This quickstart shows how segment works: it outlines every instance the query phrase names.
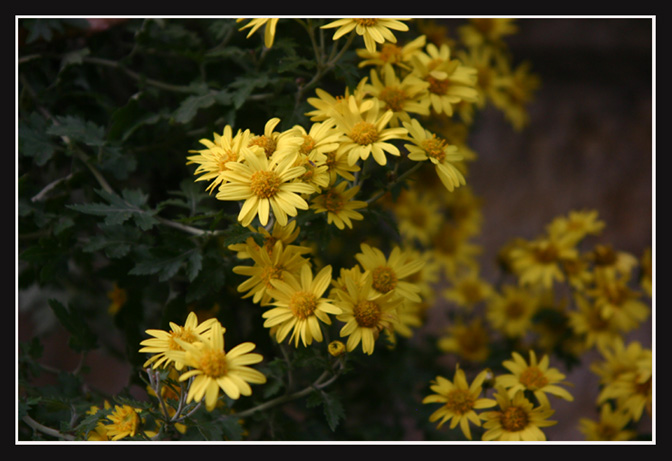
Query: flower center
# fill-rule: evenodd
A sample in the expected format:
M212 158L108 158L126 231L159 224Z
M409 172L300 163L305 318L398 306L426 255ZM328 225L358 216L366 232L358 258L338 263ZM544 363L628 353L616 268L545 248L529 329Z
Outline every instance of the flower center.
M378 132L373 124L365 121L358 121L353 127L351 131L349 136L352 140L358 144L363 145L367 145L372 143L378 140Z
M385 43L381 48L379 55L379 57L383 62L392 63L396 63L401 61L402 55L402 49L396 45Z
M260 198L269 198L274 196L279 190L281 183L280 177L274 171L265 171L257 171L252 174L250 180L250 188L255 195Z
M476 329L472 329L470 328L456 335L457 340L461 351L471 354L481 351L488 342L487 338L483 332Z
M376 25L378 21L378 19L374 18L354 18L355 22L360 25L368 27L371 27Z
M359 302L354 306L353 311L355 319L361 327L372 328L376 327L381 317L381 310L379 305L373 301L364 300Z
M597 245L595 248L593 253L596 265L601 266L609 266L613 265L616 261L616 253L611 247L603 245Z
M557 260L559 255L558 251L555 245L549 242L545 244L537 246L534 250L534 256L537 261L544 264L548 264L553 262Z
M377 291L384 294L390 292L396 287L397 283L397 277L394 271L390 267L384 266L379 266L372 271L372 276L373 280L372 287Z
M339 213L343 209L344 205L344 201L342 197L336 191L332 189L327 192L325 196L324 203L325 208L330 212L335 213Z
M448 89L449 83L449 79L438 79L430 75L425 79L429 84L429 91L434 94L442 95L446 94Z
M237 161L238 155L234 151L228 150L219 156L218 162L219 172L222 172L228 170L226 166L227 163L233 161Z
M178 331L173 331L170 333L169 350L175 350L180 351L184 349L179 345L175 339L176 338L188 343L193 343L196 338L194 334L189 330L183 328Z
M249 146L258 146L263 148L267 157L269 157L275 152L277 145L275 140L265 135L261 135L251 141L250 142Z
M445 154L446 140L436 137L436 135L432 135L432 137L422 141L421 146L426 153L428 157L435 159L439 162L441 162L445 159L446 153Z
M506 409L502 414L501 419L501 424L504 429L510 432L515 432L519 431L523 429L527 426L528 422L528 417L526 412L521 408L515 406L511 406Z
M262 271L260 276L262 280L267 288L272 288L271 279L277 279L282 280L282 274L285 267L279 266L266 266Z
M459 389L455 389L448 394L447 397L446 407L453 411L459 415L464 414L472 410L474 405L475 401L473 397L468 390Z
M548 380L541 371L536 367L529 367L520 374L519 380L527 389L532 390L536 390L542 388L548 384Z
M512 319L516 319L522 317L525 312L525 306L521 301L517 300L511 300L506 304L505 308L505 312L508 318Z
M394 112L401 112L403 109L403 102L407 99L406 95L404 91L396 87L384 87L380 92L378 97L387 105L386 109L390 109Z
M309 135L305 135L303 136L304 140L303 144L300 147L300 152L303 154L307 155L314 149L316 145L316 141L310 136Z
M317 300L314 294L306 291L298 291L292 295L289 302L289 306L294 316L300 319L305 319L313 314L313 313L317 307Z
M206 375L213 378L218 378L226 374L227 370L225 354L223 350L218 350L204 349L201 354L198 361L199 368Z
M115 432L120 434L127 433L132 436L136 433L137 429L140 424L140 419L137 412L132 407L125 406L108 417L108 418L114 422L114 426Z
M480 286L477 282L470 280L466 280L461 284L459 288L460 292L468 303L475 303L479 301L483 298L483 294Z

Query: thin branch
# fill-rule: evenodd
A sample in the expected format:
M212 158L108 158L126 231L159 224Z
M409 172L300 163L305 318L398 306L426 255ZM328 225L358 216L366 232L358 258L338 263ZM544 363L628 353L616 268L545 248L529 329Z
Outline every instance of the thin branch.
M395 180L391 182L385 187L368 199L366 201L367 204L370 204L378 200L395 186L406 179L418 170L423 164L423 162L417 162L416 164L402 174L398 176Z
M52 437L58 438L71 441L75 441L75 437L68 434L64 434L56 430L43 425L39 423L26 414L22 419L22 421L35 430Z

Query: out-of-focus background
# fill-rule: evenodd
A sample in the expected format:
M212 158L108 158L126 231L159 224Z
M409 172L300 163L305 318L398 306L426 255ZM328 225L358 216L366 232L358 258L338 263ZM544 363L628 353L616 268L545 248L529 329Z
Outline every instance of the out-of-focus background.
M541 86L530 109L530 125L518 133L494 110L483 114L470 142L480 159L471 168L470 185L483 201L483 233L477 242L484 247L483 272L494 271L494 256L500 247L514 237L533 238L552 218L575 209L596 209L607 225L600 240L639 257L645 248L653 245L654 180L653 95L653 23L651 18L532 18L518 20L519 33L507 40L516 59L530 61L534 72L541 78ZM594 402L597 395L597 377L583 367L568 375L576 401L566 404L558 403L554 417L560 424L545 431L551 440L584 440L576 425L580 416L596 417ZM121 360L91 354L86 361L91 370L89 384L112 394L119 392L128 381L129 367ZM58 328L46 338L43 362L56 368L71 369L77 365L76 357L67 350L67 335ZM19 340L27 339L50 322L36 325L30 316L19 312ZM632 336L648 347L653 346L652 325L651 320ZM23 293L22 303L29 304L31 293ZM445 20L449 28L457 20Z

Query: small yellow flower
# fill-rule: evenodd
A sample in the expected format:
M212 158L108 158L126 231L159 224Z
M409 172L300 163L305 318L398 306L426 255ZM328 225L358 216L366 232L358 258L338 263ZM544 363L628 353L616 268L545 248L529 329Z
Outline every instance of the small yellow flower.
M169 351L182 350L181 342L185 342L190 343L196 341L198 337L208 334L210 329L215 322L216 324L216 319L208 319L199 324L197 316L194 312L189 312L183 327L172 322L168 323L172 331L166 331L154 329L145 330L152 338L141 341L140 345L145 346L138 351L142 353L149 353L154 354L144 363L143 368L151 365L154 369L161 366L165 367L172 363L178 371L185 365L181 362L172 360L169 355Z
M379 105L370 99L360 107L353 95L348 98L347 110L334 114L338 129L345 133L341 140L340 151L347 155L348 165L353 165L360 160L366 161L370 155L380 165L387 165L386 153L395 156L400 156L400 152L397 146L390 142L396 139L400 139L408 133L405 128L388 126L394 114L390 109L381 113Z
M310 206L317 213L327 213L327 220L328 224L333 224L342 231L345 227L352 228L352 220L363 220L363 215L355 210L367 207L367 202L352 199L359 190L359 186L355 186L345 190L348 183L342 180L340 183L326 190L321 194L314 197Z
M454 164L464 159L456 146L448 144L446 140L439 137L422 127L416 119L412 119L410 123L405 121L403 124L408 131L409 139L413 143L404 145L409 150L408 158L415 161L429 161L435 166L437 174L444 186L450 191L466 183L466 181L461 171Z
M379 50L375 50L372 52L365 48L356 50L357 55L362 59L357 66L361 68L369 65L378 67L382 67L389 64L409 72L412 68L410 64L413 55L421 50L425 47L427 39L425 35L421 35L402 46L392 43L384 43Z
M468 24L463 25L458 28L458 32L461 39L468 47L477 46L485 44L498 46L502 46L504 37L514 34L518 31L518 27L515 23L516 19L512 18L489 18L470 18Z
M270 161L265 155L250 154L245 157L245 163L227 163L229 170L222 173L227 182L222 184L216 197L220 200L231 201L244 201L237 218L245 228L250 225L257 215L262 226L268 223L271 209L276 220L283 226L287 224L289 216L296 216L299 209L308 210L308 204L299 194L311 194L315 190L310 184L292 181L305 173L305 168L293 165L294 158L290 156L278 164Z
M559 237L554 235L548 235L539 237L511 250L510 255L514 271L518 274L520 285L539 286L548 289L552 287L554 282L564 282L565 276L562 267L562 261L576 259L579 253L575 247L576 241L570 236Z
M550 403L546 395L548 393L556 396L568 401L573 401L573 398L567 390L557 385L564 380L565 376L555 368L549 368L549 356L545 354L539 362L534 351L530 349L529 354L529 364L519 353L514 351L512 355L513 360L505 360L502 365L512 373L497 376L496 380L496 384L508 390L510 396L512 397L519 391L531 391L537 399L540 405L550 407Z
M342 18L321 26L322 29L337 28L332 38L335 41L354 30L358 35L363 37L366 49L372 53L376 51L376 44L382 44L386 42L396 43L397 39L391 30L402 31L408 31L408 26L400 21L406 21L409 19L399 18Z
M217 321L212 327L211 335L204 337L200 337L198 342L188 343L178 340L184 350L170 352L174 359L184 363L191 369L181 374L179 380L184 381L194 378L189 387L186 402L205 400L207 411L212 411L215 407L221 390L230 398L235 400L243 396L250 396L252 392L250 384L262 384L266 382L265 374L248 366L261 362L264 358L259 354L251 352L256 346L250 342L245 342L238 345L226 352L224 348L224 328Z
M370 83L363 88L380 101L380 108L382 111L391 110L394 114L389 122L390 126L399 126L400 122L410 122L412 113L425 116L429 115L429 100L423 97L429 85L428 83L411 74L405 75L402 79L397 75L391 64L387 64L379 70L373 69L370 73Z
M490 356L490 335L488 330L479 316L472 321L468 323L461 319L456 320L438 340L437 345L440 350L444 352L457 354L460 357L468 361L475 362L483 362Z
M341 309L333 305L331 300L323 296L330 284L332 270L331 266L325 266L313 277L312 270L308 264L301 266L300 275L298 279L290 273L285 275L282 280L278 279L271 280L272 287L268 292L274 299L271 305L275 306L261 315L265 320L264 327L275 329L276 338L279 344L291 333L289 340L297 347L300 340L306 346L310 345L312 341L321 342L323 338L320 322L330 325L331 321L329 314L334 315L341 313Z
M502 332L508 337L520 337L525 335L532 326L532 319L539 309L539 297L526 289L521 287L510 285L504 285L501 290L493 294L486 307L486 317L493 327Z
M345 345L340 341L337 340L330 342L328 346L328 353L334 357L338 357L342 355L345 351Z
M250 29L247 35L247 39L261 27L264 26L264 43L267 48L271 48L274 42L277 25L279 18L253 18L255 19L250 19L248 23L239 29L240 30ZM240 22L246 20L246 18L238 18L236 22Z
M475 269L462 274L451 277L449 281L451 286L443 291L444 298L454 302L459 306L467 308L472 308L477 304L487 301L494 292L493 286L481 277Z
M126 405L115 405L113 412L106 417L112 422L105 424L106 435L110 440L115 441L128 437L134 437L141 427L142 421L139 415L141 409Z
M439 421L437 427L439 428L445 423L450 421L450 428L453 429L459 425L463 433L467 439L472 440L469 422L481 427L481 419L475 410L493 407L497 402L491 399L481 397L482 385L488 374L488 370L481 371L474 379L469 386L464 371L457 366L453 382L441 376L437 376L430 388L434 393L424 398L422 403L442 403L441 407L434 412L429 418L430 422Z
M548 407L540 406L534 407L532 403L525 397L523 391L518 391L512 399L505 388L498 387L495 396L500 410L486 412L482 415L485 421L483 425L486 430L481 439L485 441L545 441L546 437L541 428L551 426L558 422L547 420L555 412Z
M107 292L107 298L111 301L108 307L108 312L110 315L114 315L118 313L120 309L124 306L127 300L127 294L126 290L121 288L115 283L113 289Z
M621 410L614 410L609 402L600 406L599 418L597 421L587 418L581 418L579 422L579 430L584 434L586 441L625 441L632 440L637 434L637 432L626 428L631 419L627 413Z

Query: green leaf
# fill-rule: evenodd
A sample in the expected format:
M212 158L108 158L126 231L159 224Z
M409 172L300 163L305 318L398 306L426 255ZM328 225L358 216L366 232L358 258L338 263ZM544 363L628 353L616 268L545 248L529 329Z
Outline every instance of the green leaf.
M148 197L137 190L126 190L122 191L122 197L112 193L102 190L95 191L109 203L92 203L67 205L68 208L87 214L104 216L106 225L119 225L133 218L137 226L143 230L149 230L159 222L153 217L156 212L155 210L150 210L142 209Z
M210 107L215 104L216 100L213 94L208 93L204 95L193 95L188 97L184 100L182 102L174 114L174 118L176 122L183 124L190 122L196 115L199 109Z
M106 144L104 132L104 129L92 122L84 120L78 117L73 116L57 117L55 124L47 129L47 134L55 136L67 136L72 141L76 141L92 147L101 147Z
M151 112L143 108L140 103L145 93L140 93L135 95L122 107L114 111L111 115L110 120L110 124L107 135L108 139L123 142L127 140L135 131L144 126L155 124L167 117L162 112Z
M145 255L137 255L143 259L137 262L128 274L135 275L158 275L160 281L164 282L176 275L180 269L184 266L188 280L193 281L199 273L202 267L202 256L199 248L192 243L190 247L186 247L182 242L174 242L163 247L150 249Z
M345 416L345 412L342 404L339 399L332 394L327 393L323 391L315 391L308 396L307 403L308 408L322 404L327 423L332 431L335 431L340 422Z
M94 349L96 346L96 336L84 321L81 313L73 312L65 307L58 301L54 299L50 299L49 304L61 324L71 335L69 342L70 347L77 352L82 352Z
M24 156L33 158L38 166L44 166L52 157L55 151L55 146L50 137L45 134L47 128L47 124L46 120L36 113L31 113L27 120L19 120L19 141L18 145L19 153Z
M92 253L103 250L108 258L115 259L124 257L129 253L133 245L137 244L141 236L140 232L136 227L122 226L102 226L103 234L92 237L90 241L82 248L84 252Z

